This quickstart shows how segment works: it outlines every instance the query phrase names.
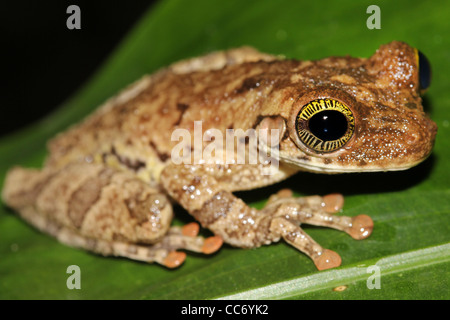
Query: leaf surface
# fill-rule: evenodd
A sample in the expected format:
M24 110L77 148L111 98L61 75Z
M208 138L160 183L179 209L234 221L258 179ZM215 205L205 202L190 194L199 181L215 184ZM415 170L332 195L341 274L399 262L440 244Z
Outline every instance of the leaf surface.
M46 154L45 143L51 136L83 118L109 97L139 77L177 60L211 51L251 44L262 51L307 60L339 55L369 57L382 44L395 40L402 40L420 49L430 60L434 71L432 84L423 102L427 111L440 127L433 155L418 167L404 172L330 176L300 174L274 186L239 194L251 205L261 207L270 194L282 188L290 187L299 195L325 194L339 191L347 197L343 215L369 214L375 222L374 232L368 240L356 241L341 232L321 228L305 227L308 233L325 247L338 251L344 261L340 268L318 272L308 258L284 243L248 250L225 247L212 256L189 255L182 268L172 270L118 258L106 258L65 246L27 225L5 206L0 206L0 298L5 299L262 299L448 299L449 276L450 150L449 139L450 123L450 92L447 85L450 68L449 18L450 4L419 1L249 1L171 0L161 2L149 11L88 83L55 113L20 132L0 139L0 178L2 182L8 168L15 164L33 167L40 167ZM369 16L365 11L370 4L377 4L381 10L381 30L369 30L365 24ZM81 270L81 290L68 290L66 268L77 264ZM374 281L371 266L379 267L380 289L368 287ZM188 222L192 219L178 208L176 223Z

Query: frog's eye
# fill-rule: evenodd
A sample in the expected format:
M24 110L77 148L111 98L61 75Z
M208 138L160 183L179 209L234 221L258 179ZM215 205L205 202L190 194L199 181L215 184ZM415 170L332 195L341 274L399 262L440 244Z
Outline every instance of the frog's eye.
M416 48L416 58L419 70L419 82L421 93L423 93L427 90L430 85L431 81L431 66L428 60L424 54L418 50Z
M296 118L296 128L300 141L306 146L314 151L323 153L335 151L345 145L351 138L355 129L355 120L352 112L346 105L334 99L327 98L325 99L318 99L311 101L302 107Z

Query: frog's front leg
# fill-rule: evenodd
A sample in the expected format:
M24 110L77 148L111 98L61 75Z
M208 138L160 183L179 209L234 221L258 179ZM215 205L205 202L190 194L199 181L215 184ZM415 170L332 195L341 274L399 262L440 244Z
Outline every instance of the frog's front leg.
M302 223L325 226L345 231L357 240L369 237L374 223L368 216L362 215L354 217L338 216L332 215L343 206L343 198L339 195L331 195L324 197L315 196L300 198L293 198L289 192L284 192L271 198L266 207L261 210L257 210L248 206L240 199L236 197L219 182L205 167L186 165L171 165L164 170L161 177L163 185L172 197L176 200L205 227L222 237L225 242L238 247L249 248L256 247L278 241L282 238L296 248L305 253L312 259L319 270L340 266L341 259L337 253L323 248L304 232L299 225Z
M19 168L12 169L7 176L2 196L5 203L17 210L22 218L41 231L55 237L62 243L104 255L120 256L146 262L156 262L170 268L177 267L185 260L186 254L177 250L183 249L209 254L220 248L221 240L216 237L206 239L198 236L199 226L195 223L180 227L170 227L172 216L172 207L167 197L156 188L150 186L129 173L120 171L100 165L81 163L73 164L57 170L47 168L41 171Z

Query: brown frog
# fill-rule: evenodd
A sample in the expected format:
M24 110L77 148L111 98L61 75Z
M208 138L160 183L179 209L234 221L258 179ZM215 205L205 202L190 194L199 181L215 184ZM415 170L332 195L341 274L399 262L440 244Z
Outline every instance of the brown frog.
M283 190L272 196L262 210L249 207L231 192L267 186L300 172L333 173L403 170L422 162L431 152L438 127L423 112L421 95L430 83L430 67L425 57L417 50L400 41L381 46L371 58L331 57L315 61L290 60L260 52L248 47L213 53L202 57L181 61L140 80L106 103L84 121L49 141L49 156L42 171L15 167L8 173L3 191L3 200L31 224L66 244L106 255L112 255L161 264L170 268L179 266L186 256L182 249L209 254L219 249L223 241L233 246L251 248L272 243L281 239L308 255L319 270L340 266L342 260L337 253L323 248L302 230L301 223L324 226L344 231L355 239L365 239L372 233L373 220L365 214L352 217L333 215L344 206L341 194L295 198L290 190ZM178 203L215 236L206 239L198 235L199 225L194 222L181 227L172 225L172 202ZM236 146L222 143L222 134L239 131L245 134L229 140L238 140L246 153L226 153L237 150ZM268 155L252 163L248 161L253 150ZM214 161L204 157L207 148Z

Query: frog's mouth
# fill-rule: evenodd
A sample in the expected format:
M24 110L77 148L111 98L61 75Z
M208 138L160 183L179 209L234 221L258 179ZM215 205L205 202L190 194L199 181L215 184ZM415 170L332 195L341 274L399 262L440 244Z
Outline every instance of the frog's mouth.
M362 172L376 172L399 171L407 170L423 162L428 157L414 161L396 164L388 161L381 163L370 163L358 162L352 165L347 163L333 162L326 158L303 157L300 159L295 159L288 157L284 157L280 155L280 161L289 165L295 167L301 171L305 171L309 172L327 174L353 173Z

